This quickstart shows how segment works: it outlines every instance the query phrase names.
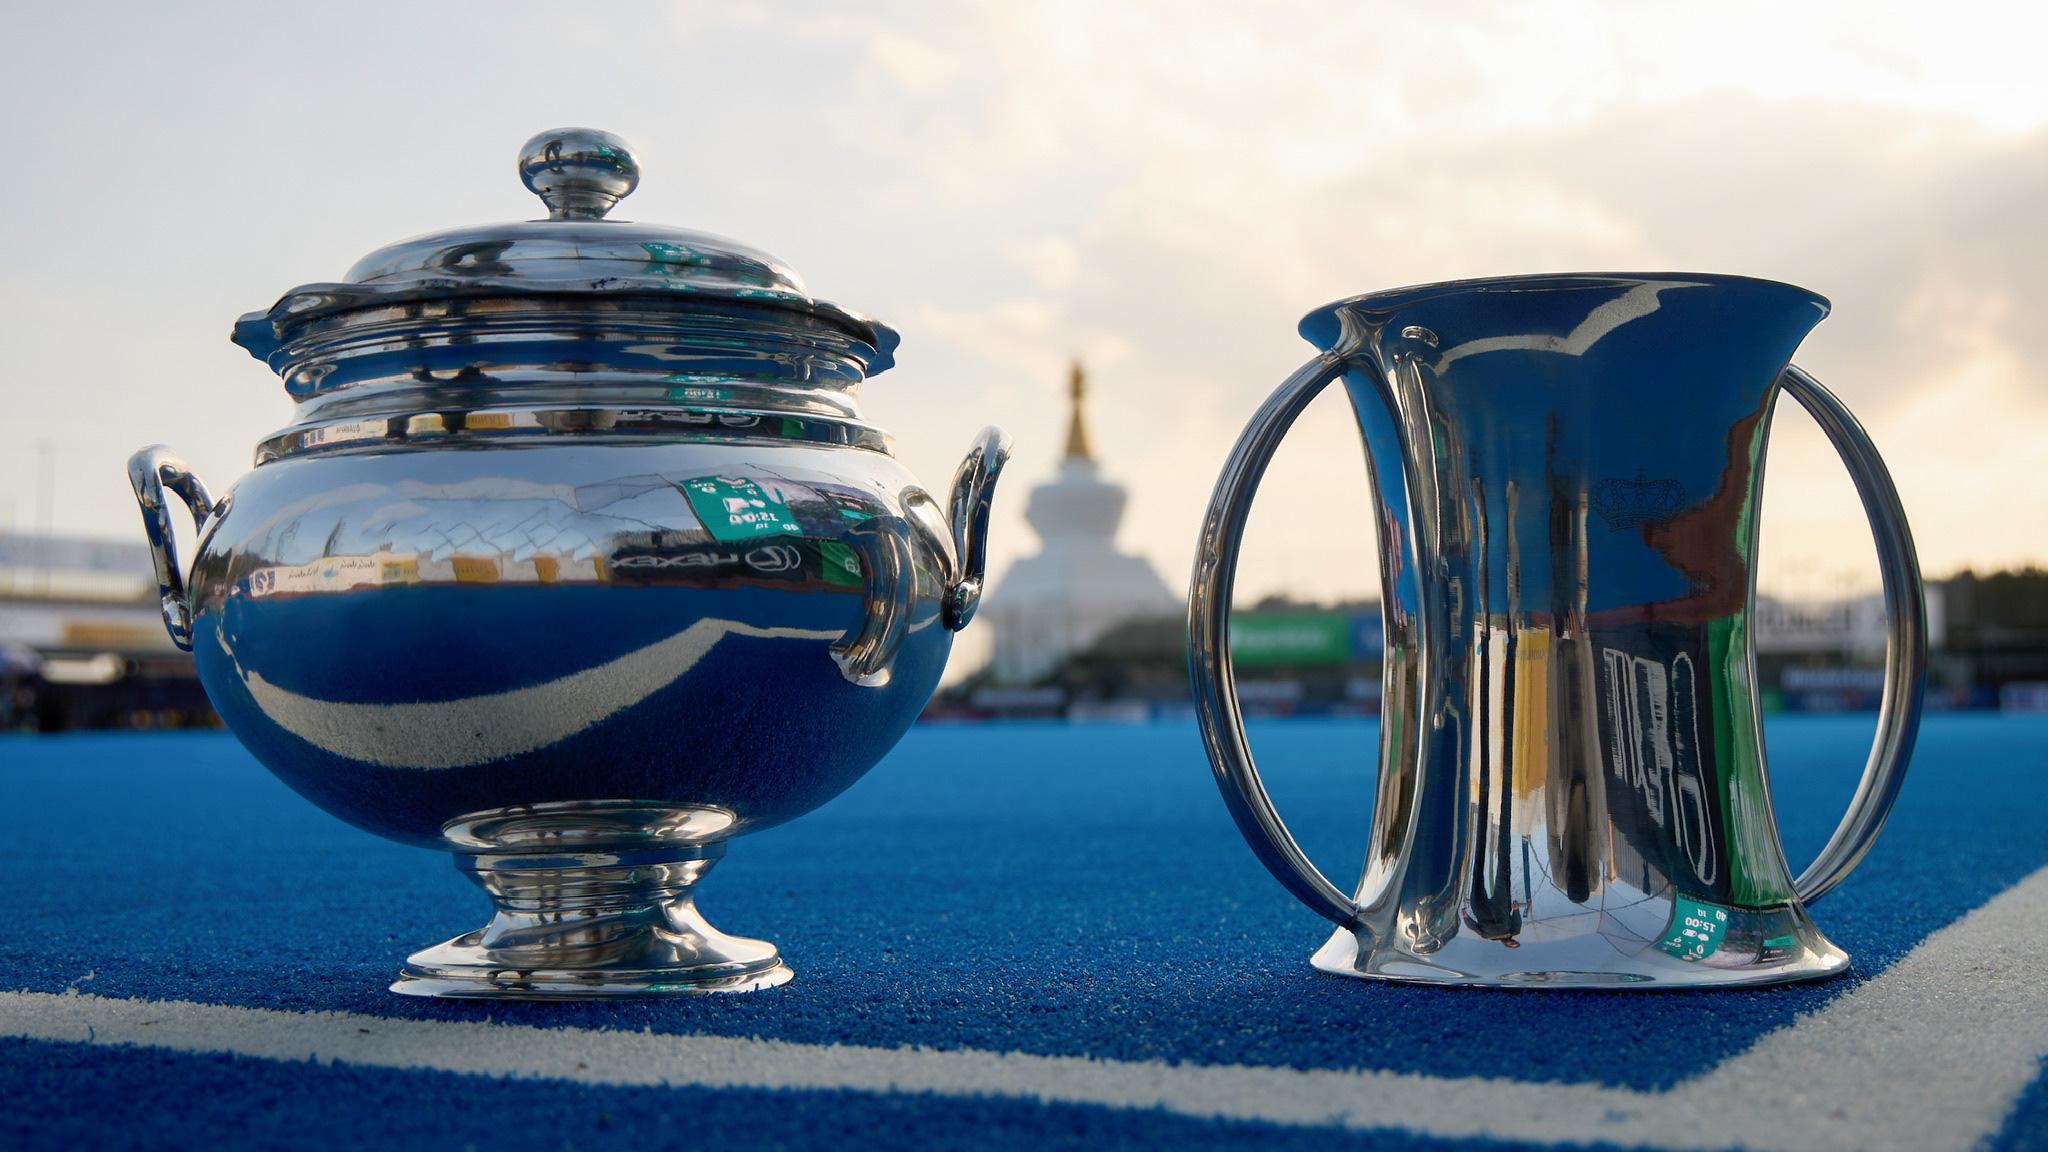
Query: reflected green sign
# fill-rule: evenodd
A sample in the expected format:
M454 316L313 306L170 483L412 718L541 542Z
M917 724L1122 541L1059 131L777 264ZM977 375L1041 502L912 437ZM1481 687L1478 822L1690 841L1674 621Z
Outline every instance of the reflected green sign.
M802 530L781 497L765 490L752 480L744 477L707 476L682 481L678 484L712 539L721 542L735 542L782 534L801 535Z

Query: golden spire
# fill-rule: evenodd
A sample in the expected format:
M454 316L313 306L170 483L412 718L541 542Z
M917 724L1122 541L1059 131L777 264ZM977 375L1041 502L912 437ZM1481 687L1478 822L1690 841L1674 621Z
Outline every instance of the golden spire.
M1072 411L1064 456L1069 459L1094 460L1083 416L1083 403L1086 385L1084 369L1078 359L1071 364L1069 387Z

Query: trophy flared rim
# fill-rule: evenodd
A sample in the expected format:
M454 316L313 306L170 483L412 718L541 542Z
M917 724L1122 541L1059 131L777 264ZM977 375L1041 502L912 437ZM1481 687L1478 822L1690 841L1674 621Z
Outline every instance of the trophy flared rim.
M1333 301L1306 314L1299 325L1303 335L1313 340L1311 329L1321 331L1328 316L1341 310L1385 316L1422 301L1457 295L1491 293L1546 292L1594 289L1624 289L1642 286L1695 287L1739 287L1785 293L1813 305L1824 317L1832 306L1828 298L1803 287L1784 281L1731 273L1663 271L1659 272L1562 272L1502 275L1433 282L1379 290Z

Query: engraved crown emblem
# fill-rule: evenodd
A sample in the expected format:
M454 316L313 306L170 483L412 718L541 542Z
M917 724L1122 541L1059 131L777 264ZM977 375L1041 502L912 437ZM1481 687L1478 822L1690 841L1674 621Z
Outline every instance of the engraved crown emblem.
M1664 520L1684 506L1687 496L1682 485L1674 479L1649 480L1640 468L1634 480L1611 478L1600 481L1592 491L1592 505L1614 532Z

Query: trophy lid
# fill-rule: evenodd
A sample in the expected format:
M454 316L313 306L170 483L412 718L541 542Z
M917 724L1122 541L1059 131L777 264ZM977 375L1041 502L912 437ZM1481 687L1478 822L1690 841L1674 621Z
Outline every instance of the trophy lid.
M521 179L549 210L545 219L456 228L415 237L377 249L356 262L341 282L311 283L292 290L269 309L245 314L236 323L232 340L291 379L295 338L315 326L328 333L358 311L388 325L391 307L421 302L520 297L610 298L686 313L732 305L781 315L790 325L822 325L854 340L868 376L891 366L899 335L884 324L810 295L794 269L766 252L705 232L606 218L639 183L640 164L629 145L615 134L587 128L563 128L537 134L523 146L518 163ZM437 318L442 328L460 319L442 312Z

